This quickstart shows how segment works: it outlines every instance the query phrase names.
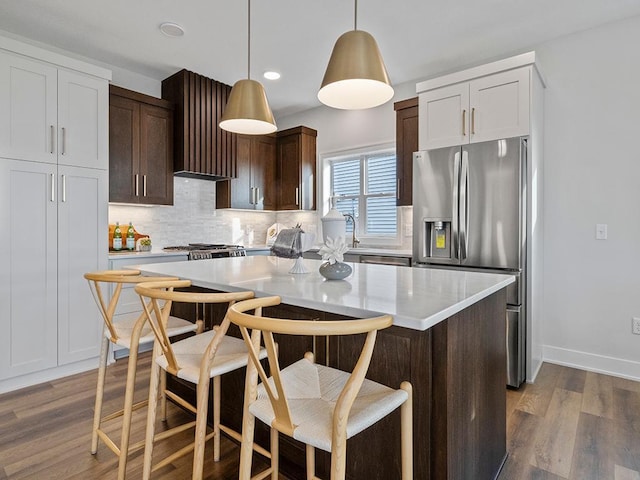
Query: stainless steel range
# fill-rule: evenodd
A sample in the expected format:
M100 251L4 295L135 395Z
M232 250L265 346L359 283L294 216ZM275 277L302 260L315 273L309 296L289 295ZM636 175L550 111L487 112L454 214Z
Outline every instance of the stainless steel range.
M246 256L246 251L244 247L240 245L212 244L202 243L191 243L187 245L173 246L164 247L163 251L184 252L188 252L188 260L200 260L218 258Z

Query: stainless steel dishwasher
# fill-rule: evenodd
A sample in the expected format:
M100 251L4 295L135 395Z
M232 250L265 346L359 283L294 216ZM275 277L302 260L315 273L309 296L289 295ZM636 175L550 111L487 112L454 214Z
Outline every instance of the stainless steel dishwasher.
M364 255L360 254L359 263L368 264L378 264L400 266L404 266L411 267L411 258L407 257L384 256L378 255Z

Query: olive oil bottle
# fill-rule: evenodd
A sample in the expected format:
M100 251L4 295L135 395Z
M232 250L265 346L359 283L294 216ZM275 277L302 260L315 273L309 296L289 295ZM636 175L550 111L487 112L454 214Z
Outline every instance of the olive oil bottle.
M113 249L118 251L122 249L123 246L122 241L122 234L121 229L119 225L119 222L116 222L116 225L114 230L113 239Z
M135 248L135 231L131 221L129 224L127 231L126 238L126 248L129 250L134 250Z

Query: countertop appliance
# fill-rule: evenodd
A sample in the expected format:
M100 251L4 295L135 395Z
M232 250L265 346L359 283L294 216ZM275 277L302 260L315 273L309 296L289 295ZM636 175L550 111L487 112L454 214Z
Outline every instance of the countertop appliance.
M163 248L164 251L173 251L180 252L184 251L188 252L188 260L199 260L216 258L233 257L246 256L246 251L244 247L239 245L213 244L203 243L189 243L188 245L168 246Z
M525 379L526 313L526 184L527 138L511 138L462 146L415 152L413 177L413 264L418 267L423 266L513 274L517 281L509 287L507 293L507 385L518 388Z

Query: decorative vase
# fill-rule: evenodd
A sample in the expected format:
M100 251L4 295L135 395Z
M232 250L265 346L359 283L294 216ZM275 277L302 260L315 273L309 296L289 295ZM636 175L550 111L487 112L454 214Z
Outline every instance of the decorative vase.
M336 241L339 237L345 238L346 234L346 221L344 215L332 206L327 215L321 218L322 226L323 242L326 243L328 237L329 237Z
M326 262L321 265L318 272L328 280L341 280L351 275L352 271L352 267L346 263L340 262L336 262L332 264L328 262Z

